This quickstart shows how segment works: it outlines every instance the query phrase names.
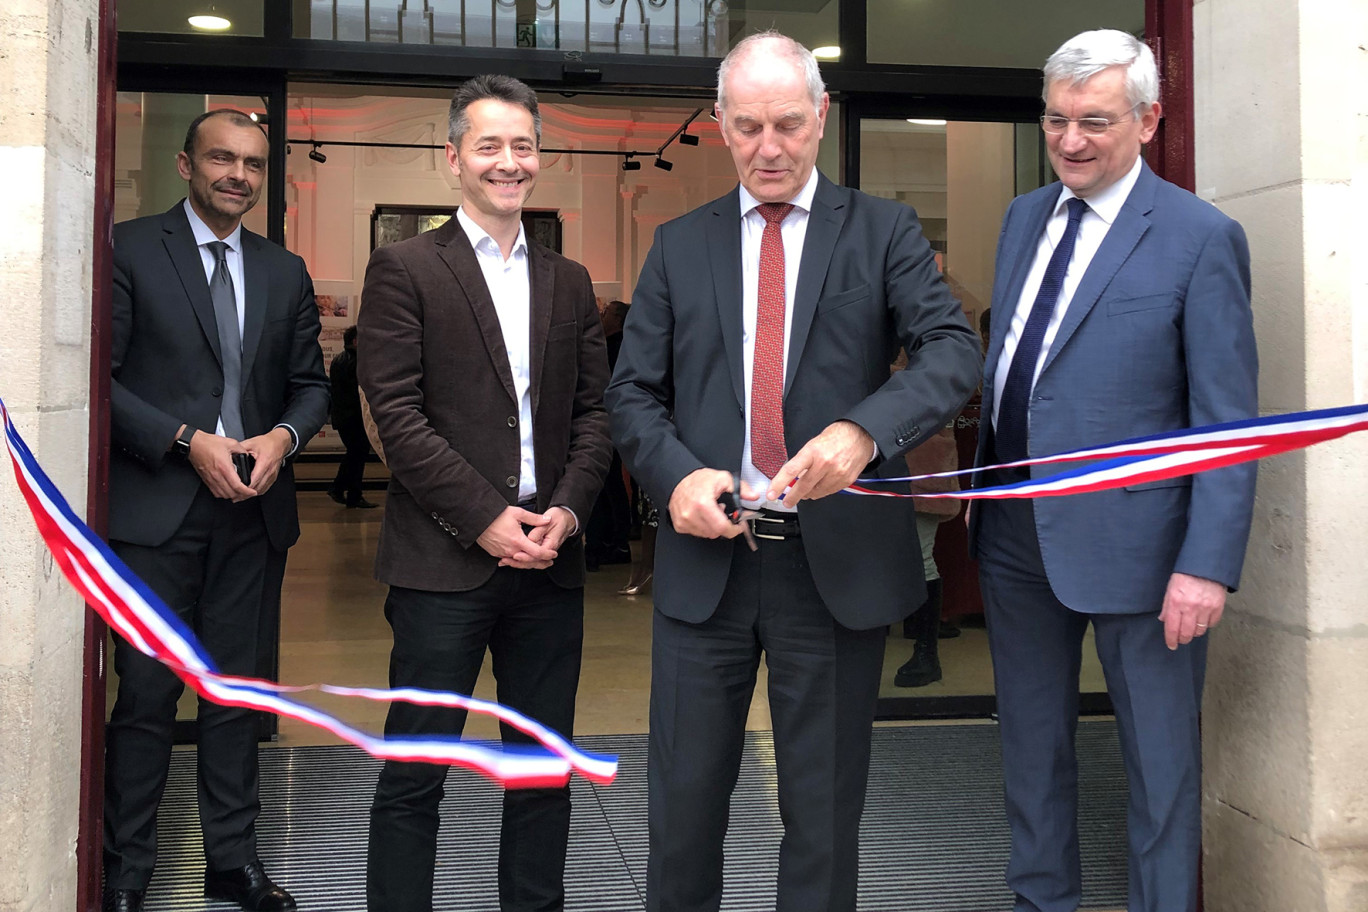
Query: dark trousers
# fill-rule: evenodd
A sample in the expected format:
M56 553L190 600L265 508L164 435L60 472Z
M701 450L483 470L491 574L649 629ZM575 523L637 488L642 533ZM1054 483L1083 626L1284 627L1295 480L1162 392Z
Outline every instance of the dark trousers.
M561 589L543 572L499 567L487 584L467 592L429 592L392 586L384 608L395 638L390 667L390 685L472 693L487 646L492 658L498 701L535 719L568 738L572 736L583 636L583 589ZM387 761L380 775L371 812L367 875L368 908L373 912L427 912L431 910L439 815L448 767L430 764ZM511 789L504 792L498 875L502 912L539 912L564 908L563 876L571 809L569 787L552 789ZM465 711L394 702L387 716L385 736L436 735L458 737L464 728ZM531 738L507 726L501 728L504 744L527 743Z
M626 486L623 479L621 457L615 450L605 482L595 502L586 530L586 555L591 561L596 562L628 551L631 522L631 504Z
M165 543L154 548L112 541L113 551L192 629L222 672L250 676L256 672L260 606L269 545L258 501L252 500L237 504L215 498L202 486L179 530ZM170 670L116 637L113 663L119 678L117 699L106 731L104 848L107 885L116 889L146 889L156 860L156 815L166 782L177 704L184 685ZM239 867L256 859L255 823L259 810L255 712L200 700L198 715L198 806L208 866L215 869Z
M981 501L980 571L1000 719L1006 805L1013 840L1006 881L1016 895L1015 912L1071 912L1078 908L1082 889L1078 840L1075 742L1082 647L1087 626L1093 624L1096 646L1113 703L1128 782L1129 911L1138 912L1191 912L1196 906L1201 827L1200 806L1201 762L1198 721L1206 657L1206 637L1170 652L1157 612L1138 614L1080 613L1057 601L1046 578L1030 501Z
M776 911L781 912L848 912L855 909L858 859L858 829L864 803L870 753L870 740L885 643L884 629L852 632L831 617L815 588L801 541L761 540L755 553L737 538L727 587L712 618L695 625L654 613L650 709L647 907L652 912L710 912L719 908L723 884L723 840L727 829L730 798L738 778L746 722L762 651L765 657L774 737L779 809L785 830L780 849Z
M336 429L346 448L332 485L332 490L341 495L347 504L357 504L362 498L362 485L364 474L365 461L370 451L370 445L362 422L344 422L344 424Z

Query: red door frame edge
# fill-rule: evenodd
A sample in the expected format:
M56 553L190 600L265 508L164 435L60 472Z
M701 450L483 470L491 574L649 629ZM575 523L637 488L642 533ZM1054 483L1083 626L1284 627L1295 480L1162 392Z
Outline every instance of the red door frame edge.
M92 278L87 523L101 537L107 533L108 493L111 298L112 294L112 237L114 181L114 135L117 97L115 0L100 0L97 25L96 154L93 221ZM104 723L106 702L106 625L93 611L86 611L82 692L79 813L77 839L77 912L97 912L101 902Z
M1164 115L1155 137L1146 150L1147 161L1158 175L1190 191L1195 190L1193 84L1192 67L1193 53L1192 0L1146 0L1145 21L1145 39L1156 56L1161 82L1161 99Z

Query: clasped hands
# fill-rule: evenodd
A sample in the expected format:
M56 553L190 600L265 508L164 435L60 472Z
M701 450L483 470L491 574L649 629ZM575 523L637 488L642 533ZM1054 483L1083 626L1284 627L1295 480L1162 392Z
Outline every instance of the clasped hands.
M841 420L830 425L806 444L781 467L764 498L771 501L782 500L785 505L792 506L804 499L819 499L848 487L868 464L875 451L873 438L855 422ZM717 501L721 494L733 490L734 478L730 472L701 467L683 478L672 493L668 507L671 522L676 531L704 539L732 538L742 533L742 525L729 520ZM759 494L742 482L741 499L749 501L759 500Z
M197 430L190 441L189 462L215 497L240 502L266 493L277 479L280 469L293 441L290 432L281 426L265 434L239 441L232 438ZM239 478L232 456L246 453L254 458L254 466L249 484L244 485Z
M540 514L515 506L508 506L497 516L477 539L477 543L489 554L499 559L499 566L521 569L545 569L550 567L558 555L558 548L575 530L576 522L572 513L563 507L555 506ZM525 533L523 526L530 527Z

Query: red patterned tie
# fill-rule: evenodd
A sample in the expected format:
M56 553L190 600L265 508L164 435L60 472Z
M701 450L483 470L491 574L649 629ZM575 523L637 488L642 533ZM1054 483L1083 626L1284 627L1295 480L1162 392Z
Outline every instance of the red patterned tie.
M785 258L780 225L794 207L790 204L763 203L756 207L766 222L760 246L757 314L753 355L750 411L751 461L768 479L775 480L780 469L788 459L784 433L782 402L784 375L785 296Z

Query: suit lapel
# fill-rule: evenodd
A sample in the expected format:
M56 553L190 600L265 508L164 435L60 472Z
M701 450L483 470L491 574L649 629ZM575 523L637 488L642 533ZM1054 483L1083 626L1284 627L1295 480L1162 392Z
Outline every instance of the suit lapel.
M1057 202L1059 192L1057 187L1052 193L1043 194L1037 204L1023 215L1024 223L1014 234L1010 248L1003 251L1002 262L1012 264L1012 272L1001 299L993 302L994 311L990 332L989 348L985 354L985 368L984 397L990 397L996 368L1010 326L1041 237Z
M714 285L714 295L721 325L727 365L738 404L745 406L743 352L742 338L744 330L742 315L741 238L739 188L715 202L713 210L714 223L708 232L709 259Z
M790 335L790 342L786 357L784 393L788 391L801 358L837 240L844 222L847 193L819 174L817 186L808 220L797 280Z
M451 270L461 288L472 311L496 374L513 402L518 402L501 327L493 301L473 249L457 218L453 217L434 232L434 241L438 255Z
M163 242L189 301L216 359L222 364L222 356L213 306L201 256L182 205L179 203L163 215Z
M1152 205L1155 178L1144 163L1136 184L1093 258L1070 302L1041 369L1042 374L1047 370L1099 299L1102 293L1133 250L1150 225L1147 215Z
M241 376L244 386L251 374L265 323L270 283L265 264L264 239L244 229L241 234L244 283L244 318L242 340L242 361Z
M544 354L552 318L554 294L554 270L548 251L539 244L528 239L528 254L530 289L530 390L532 410L535 418L539 402Z

